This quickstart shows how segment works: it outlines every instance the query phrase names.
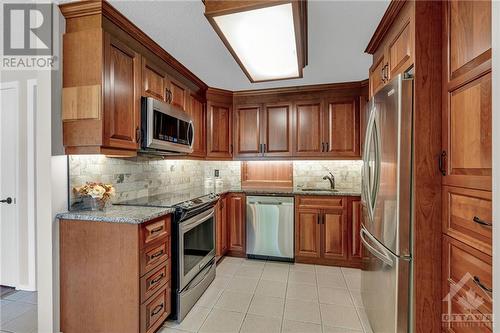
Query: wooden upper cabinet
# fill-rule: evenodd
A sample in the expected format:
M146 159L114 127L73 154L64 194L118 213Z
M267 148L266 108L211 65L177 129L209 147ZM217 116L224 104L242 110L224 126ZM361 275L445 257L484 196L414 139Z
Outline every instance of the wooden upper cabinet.
M387 56L388 74L388 80L405 71L410 68L413 63L413 47L414 43L413 38L413 29L412 14L404 11L400 21L396 27L393 37L390 41L386 52Z
M274 157L291 156L292 154L292 125L293 123L292 108L291 104L282 103L280 104L266 104L264 107L264 118L265 124L263 132L263 152L264 156Z
M373 65L369 68L369 88L370 96L373 96L377 92L385 85L386 81L386 62L383 53L378 59L374 61Z
M394 20L388 30L384 33L383 38L375 51L370 44L365 52L373 54L373 64L369 71L369 95L372 96L376 93L396 76L401 73L405 72L412 67L414 60L414 3L410 1L406 2L401 2L402 7Z
M295 225L295 257L302 257L321 258L321 236L320 221L321 213L319 210L309 209L300 209L296 212Z
M198 99L198 97L190 93L189 97L189 101L188 112L191 116L193 120L194 132L193 153L192 151L191 156L200 157L206 157L206 147L205 142L206 138L205 131L205 112L204 103Z
M349 254L347 221L346 216L343 212L343 210L325 210L321 221L321 225L324 230L322 231L323 239L323 248L322 250L324 259L340 259L347 260Z
M360 119L359 104L355 99L350 101L338 102L329 102L326 109L327 114L325 124L326 127L324 132L326 135L324 142L326 143L325 152L327 155L343 157L349 156L356 157L360 157Z
M106 33L105 35L104 60L104 79L105 83L104 96L104 108L106 111L104 114L104 145L110 147L134 150L138 148L140 121L140 96L141 56L127 45L119 40Z
M473 69L482 63L491 59L491 1L473 1L451 0L446 2L446 24L448 43L449 79L452 80Z
M166 101L167 95L167 87L166 89L167 76L165 72L146 58L147 57L142 57L142 71L143 93L144 96L148 96L162 101Z
M316 156L320 154L324 151L325 147L323 140L323 118L322 105L321 101L308 101L304 102L297 102L295 105L295 131L294 154L296 156Z
M208 103L207 122L207 157L232 158L231 129L231 106L226 104L216 104Z
M185 111L189 108L187 107L189 91L183 85L176 81L171 78L168 83L168 92L169 96L168 100L172 105L176 106Z
M487 190L491 190L492 158L492 149L491 72L447 94L448 96L448 107L444 117L444 150L447 155L445 160L446 164L446 174L443 178L443 184Z
M235 107L234 114L233 130L234 144L234 156L239 157L256 157L261 155L262 151L261 138L262 118L261 105L245 105Z
M235 151L234 156L239 157L284 157L292 155L292 127L293 121L291 104L285 103L274 104L269 102L268 104L242 105L236 107L234 113L234 130L233 134Z
M227 196L227 201L228 209L227 213L228 225L228 250L232 252L233 255L244 255L246 252L246 234L245 211L246 205L245 198L246 198L244 194L236 193L232 193Z

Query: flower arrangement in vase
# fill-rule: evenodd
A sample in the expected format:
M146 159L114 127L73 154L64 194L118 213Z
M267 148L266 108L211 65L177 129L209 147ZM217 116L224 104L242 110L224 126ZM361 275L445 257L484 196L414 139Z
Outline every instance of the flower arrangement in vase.
M115 196L115 189L112 184L106 184L99 182L88 182L83 185L78 187L74 187L73 191L80 199L80 201L74 203L72 208L83 210L104 210L110 201L111 197Z

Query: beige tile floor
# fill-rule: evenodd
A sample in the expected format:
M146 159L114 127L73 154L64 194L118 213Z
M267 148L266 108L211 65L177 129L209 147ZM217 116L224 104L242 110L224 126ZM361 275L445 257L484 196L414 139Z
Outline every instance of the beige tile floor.
M0 299L0 332L4 333L33 333L37 332L37 292L17 291Z
M371 332L360 298L360 270L343 268L300 264L293 264L225 257L217 269L217 277L180 325L168 320L159 333L207 332L228 333L238 332L247 333L266 333L283 332L312 333L317 332L332 333Z

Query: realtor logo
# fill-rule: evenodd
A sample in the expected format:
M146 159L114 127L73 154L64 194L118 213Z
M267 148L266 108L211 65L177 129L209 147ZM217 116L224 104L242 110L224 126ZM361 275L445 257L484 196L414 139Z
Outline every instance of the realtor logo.
M48 56L52 55L52 4L48 3L36 4L38 3L4 3L3 8L4 35L3 56Z
M479 312L486 302L492 303L491 289L483 284L479 278L467 273L455 284L451 284L449 293L444 297L443 301L447 305L445 313L442 314L442 322L446 328L449 324L453 327L491 327L492 319L492 314ZM459 313L455 313L451 303L456 302L461 309ZM480 292L476 293L473 289L465 285L477 285Z

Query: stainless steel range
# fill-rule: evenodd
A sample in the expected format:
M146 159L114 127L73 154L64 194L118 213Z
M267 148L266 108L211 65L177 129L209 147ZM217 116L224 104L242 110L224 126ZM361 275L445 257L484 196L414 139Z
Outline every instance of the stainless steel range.
M194 190L183 193L163 194L131 200L119 204L126 205L157 207L171 207L176 209L173 215L172 232L172 279L171 283L172 293L172 312L170 318L181 322L204 292L215 278L215 222L214 207L220 196L212 193L207 193L202 190ZM195 199L185 199L195 197Z

